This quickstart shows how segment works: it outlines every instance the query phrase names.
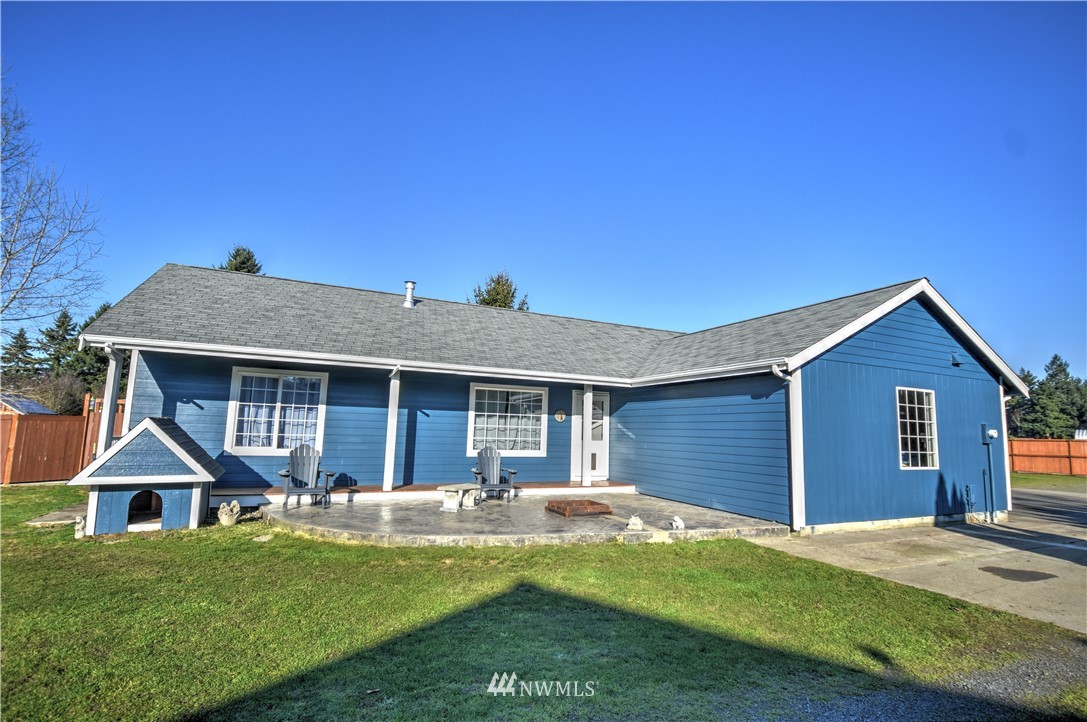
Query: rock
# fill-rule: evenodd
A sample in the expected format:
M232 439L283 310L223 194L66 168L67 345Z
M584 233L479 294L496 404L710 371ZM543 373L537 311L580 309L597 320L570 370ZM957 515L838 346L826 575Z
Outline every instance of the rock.
M643 523L641 519L636 515L632 515L629 520L627 527L628 530L637 531L643 530Z
M261 543L269 541L273 538L273 534L265 534L253 538L252 541L256 542Z

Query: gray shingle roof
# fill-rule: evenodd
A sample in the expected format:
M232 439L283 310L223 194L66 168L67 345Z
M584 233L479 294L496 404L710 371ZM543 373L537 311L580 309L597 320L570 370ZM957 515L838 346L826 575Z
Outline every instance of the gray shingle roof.
M167 264L87 328L86 335L190 343L202 343L279 350L589 376L630 378L643 358L663 340L679 335L672 332L422 298L414 309L402 308L402 295L187 266Z
M203 268L167 264L98 319L84 333L117 341L142 339L160 342L210 344L306 354L315 353L550 374L627 379L787 358L830 335L915 283L910 282L690 334L420 298L416 309L402 308L402 295Z
M679 336L662 342L646 359L637 375L641 377L789 358L824 339L916 283L910 281L891 286L816 304Z
M187 455L214 479L218 479L226 470L212 457L186 432L171 418L165 417L149 417L149 422L155 425L168 437L178 445Z

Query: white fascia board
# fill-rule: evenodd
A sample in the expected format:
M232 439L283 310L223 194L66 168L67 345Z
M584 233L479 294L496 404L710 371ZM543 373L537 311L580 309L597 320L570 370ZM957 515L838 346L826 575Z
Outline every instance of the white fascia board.
M635 378L623 385L634 387L649 386L736 376L769 373L774 365L780 365L788 362L784 357L775 359L763 360L734 365L715 367Z
M478 366L448 364L346 355L305 352L285 352L281 350L184 342L171 342L132 338L83 335L86 345L100 347L109 342L117 347L141 351L151 351L265 361L292 364L300 363L389 370L398 367L403 371L503 378L538 381L550 381L574 384L591 383L614 386L631 386L630 380L617 377L601 377L527 370L516 370Z
M149 416L140 423L70 480L66 485L147 485L151 479L154 483L179 483L214 482L215 478L192 459L190 455L153 423ZM92 477L92 475L144 430L149 430L181 460L193 471L194 475L174 476L152 476Z
M945 317L982 355L996 369L1003 380L1021 394L1029 397L1029 389L1007 365L931 285L927 279L921 279L910 287L830 335L787 360L786 369L791 372L806 364L916 297L923 296L933 304Z
M771 366L785 364L787 359L777 358L734 365L707 368L634 378L587 376L561 373L433 363L427 362L306 352L286 353L280 350L184 342L169 342L146 339L83 335L86 345L100 347L108 343L138 351L148 351L294 364L301 363L387 370L397 368L406 371L500 378L528 381L549 381L579 385L588 384L625 388L667 384L770 372Z

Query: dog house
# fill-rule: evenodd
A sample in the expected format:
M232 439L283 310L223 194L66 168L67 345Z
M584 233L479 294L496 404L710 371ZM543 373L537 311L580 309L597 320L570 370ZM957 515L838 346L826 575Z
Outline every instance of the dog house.
M172 419L163 417L147 417L72 479L68 484L87 486L89 493L86 535L165 529L197 528L208 512L211 485L225 472L223 468Z

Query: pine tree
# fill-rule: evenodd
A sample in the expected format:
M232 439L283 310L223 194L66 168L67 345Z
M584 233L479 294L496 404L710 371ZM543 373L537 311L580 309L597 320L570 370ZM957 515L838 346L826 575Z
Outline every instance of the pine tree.
M57 314L53 326L41 330L41 339L38 344L38 348L42 353L46 371L52 375L59 374L63 365L76 351L78 342L75 324L67 309L63 309Z
M219 269L256 274L260 274L262 270L262 265L257 260L252 250L247 247L239 245L235 245L224 264L217 266Z
M1022 425L1023 419L1033 406L1033 399L1017 394L1007 397L1006 402L1006 413L1008 433L1013 437L1027 437ZM1028 388L1032 397L1036 391L1039 380L1033 373L1026 369L1021 367L1018 373L1019 377Z
M507 271L502 271L488 277L485 286L476 286L473 292L475 304L523 311L528 311L527 293L517 302L517 288Z
M87 346L82 350L78 350L71 354L64 363L63 368L65 372L75 375L80 379L84 392L96 394L104 387L108 365L108 355L100 348ZM110 308L111 304L107 302L103 304L79 326L79 334L83 333L94 321Z
M24 328L20 328L3 347L1 360L2 368L3 384L4 388L17 387L22 383L36 377L40 368L40 361L34 356L32 346Z
M1019 427L1025 438L1070 438L1087 415L1087 409L1083 408L1084 402L1083 382L1070 374L1068 363L1058 355L1054 355L1045 368L1046 377L1036 384L1032 391L1029 407L1022 415Z

